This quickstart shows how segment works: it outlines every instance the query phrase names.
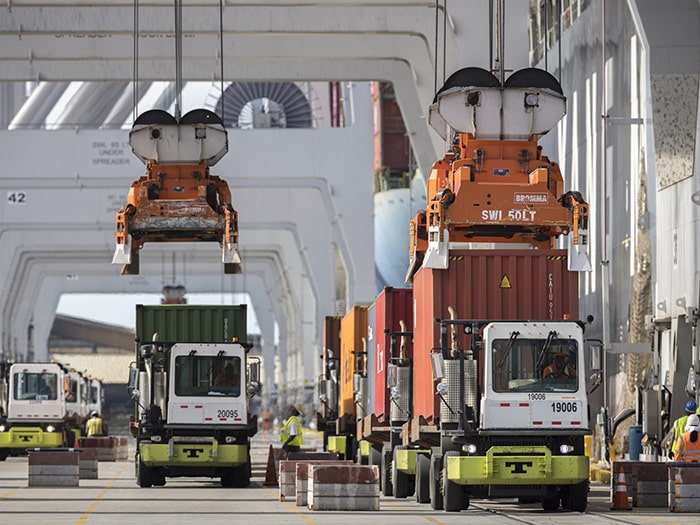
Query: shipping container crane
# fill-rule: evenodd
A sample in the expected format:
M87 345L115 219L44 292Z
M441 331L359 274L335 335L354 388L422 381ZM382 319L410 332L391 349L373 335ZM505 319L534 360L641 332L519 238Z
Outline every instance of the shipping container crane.
M473 242L526 244L539 249L555 249L558 236L572 234L568 263L571 271L591 270L586 250L588 231L588 205L578 191L565 192L563 179L558 165L542 155L537 139L548 131L565 115L566 101L559 83L550 73L539 69L528 68L515 72L502 84L494 74L479 67L466 67L452 74L436 95L429 111L429 122L444 140L451 140L452 148L434 163L427 184L427 209L418 213L411 221L410 263L407 283L421 266L438 269L447 269L450 249L468 249Z
M146 242L189 242L218 241L222 249L222 260L225 274L241 273L241 260L238 250L238 234L237 213L231 203L231 194L226 181L210 174L210 167L216 164L228 151L227 133L220 117L206 109L196 109L185 114L179 121L164 110L149 110L139 116L133 124L129 139L134 154L146 164L146 175L133 182L129 191L127 203L116 213L116 247L112 264L123 264L122 274L139 274L139 251Z

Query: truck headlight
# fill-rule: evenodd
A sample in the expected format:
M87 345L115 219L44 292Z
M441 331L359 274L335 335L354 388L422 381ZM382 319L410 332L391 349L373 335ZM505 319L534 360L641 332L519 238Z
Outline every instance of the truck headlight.
M573 452L574 450L574 446L569 444L563 444L561 445L560 446L560 453L563 454L569 454Z
M235 443L236 441L236 437L234 436L226 436L225 438L225 442L230 444L231 443Z
M0 432L5 432L6 430L6 426L3 424L4 425L0 425Z
M437 395L446 393L449 388L449 386L447 382L443 379L437 386Z
M468 443L464 445L463 444L462 449L463 451L470 455L475 455L477 452L477 446L472 443Z
M51 425L49 425L46 427L46 431L50 433L54 432L56 430L55 426Z
M150 438L152 442L154 442L158 443L162 441L162 436L158 435L154 435Z
M390 398L395 401L399 399L401 394L400 395L400 391L398 387L392 387L390 391Z

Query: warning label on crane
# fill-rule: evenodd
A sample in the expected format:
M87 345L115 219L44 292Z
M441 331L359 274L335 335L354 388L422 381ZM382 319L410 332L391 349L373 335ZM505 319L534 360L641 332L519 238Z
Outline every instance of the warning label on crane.
M502 279L501 278L500 286L499 286L501 289L512 288L511 282L507 276L508 275L504 275Z

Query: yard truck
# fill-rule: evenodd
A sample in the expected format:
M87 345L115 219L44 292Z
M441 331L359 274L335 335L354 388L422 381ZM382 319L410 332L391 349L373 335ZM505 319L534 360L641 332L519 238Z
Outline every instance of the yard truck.
M246 342L246 306L136 305L136 358L130 369L129 386L132 396L136 401L136 412L131 424L132 434L137 440L135 463L137 484L141 487L164 486L168 477L201 477L220 478L222 487L247 487L251 477L250 439L257 431L257 417L249 413L250 399L260 391L260 359L248 356L250 346Z

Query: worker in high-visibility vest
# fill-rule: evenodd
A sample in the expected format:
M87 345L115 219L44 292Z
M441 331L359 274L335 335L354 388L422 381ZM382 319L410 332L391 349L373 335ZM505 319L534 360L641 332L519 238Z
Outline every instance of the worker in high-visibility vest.
M303 444L302 427L300 416L303 412L303 407L297 404L295 405L291 405L289 409L289 417L285 422L281 430L281 436L282 447L287 453L292 452L298 452Z
M684 432L689 416L694 414L698 408L696 402L690 398L685 406L685 415L680 417L674 421L673 427L674 433L671 451L674 458L675 458L678 440Z
M700 440L698 434L700 430L700 418L695 414L688 416L687 424L684 431L677 441L676 446L676 454L673 460L683 462L700 462Z
M104 429L103 421L96 410L91 413L91 418L87 421L86 428L87 436L90 437L102 436L105 434Z

